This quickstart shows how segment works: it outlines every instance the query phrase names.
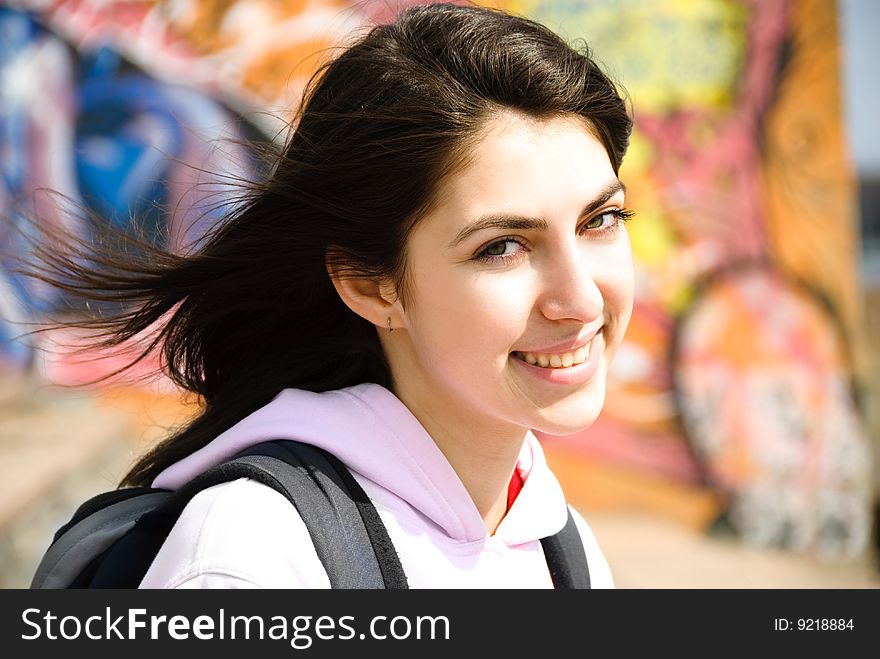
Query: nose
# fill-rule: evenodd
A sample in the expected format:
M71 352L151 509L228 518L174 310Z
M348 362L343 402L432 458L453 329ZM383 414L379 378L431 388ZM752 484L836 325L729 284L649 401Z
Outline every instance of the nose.
M576 245L572 245L554 251L552 255L548 254L547 262L543 265L541 292L538 305L543 316L549 320L572 320L584 324L594 321L602 315L605 302L598 280L599 261L592 264L588 250L581 249Z

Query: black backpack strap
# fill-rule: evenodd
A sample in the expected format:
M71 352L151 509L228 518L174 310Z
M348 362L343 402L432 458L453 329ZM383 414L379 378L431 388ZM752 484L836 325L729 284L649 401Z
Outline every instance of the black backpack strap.
M287 440L280 440L255 445L228 461L209 469L179 489L162 505L140 517L132 530L94 563L88 588L137 588L150 565L185 507L196 494L209 487L241 478L250 478L279 492L295 506L306 526L333 588L408 589L406 577L383 523L366 494L343 464L332 455L316 447Z
M570 509L567 509L568 515L566 524L561 531L552 536L545 537L541 541L555 589L591 589L589 568L583 543Z
M221 468L231 469L249 466L258 470L251 477L285 495L297 509L308 529L317 553L326 569L333 588L406 589L408 584L403 568L385 527L369 498L345 466L333 455L317 447L289 440L277 440L252 447Z

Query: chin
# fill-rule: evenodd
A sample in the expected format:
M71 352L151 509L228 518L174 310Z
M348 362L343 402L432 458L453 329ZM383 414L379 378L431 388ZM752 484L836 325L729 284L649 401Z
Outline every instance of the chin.
M540 411L538 417L531 426L533 430L544 434L559 436L575 434L580 432L591 426L596 420L601 412L604 404L604 390L600 392L594 392L590 397L582 398L575 402L561 403Z

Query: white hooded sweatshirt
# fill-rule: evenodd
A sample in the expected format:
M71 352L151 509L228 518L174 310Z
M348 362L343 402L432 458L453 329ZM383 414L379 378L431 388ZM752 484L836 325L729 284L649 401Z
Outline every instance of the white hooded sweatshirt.
M289 388L204 447L163 471L152 485L175 490L198 474L254 444L273 439L293 439L323 448L337 456L348 468L374 504L397 551L411 588L553 588L540 540L561 530L567 520L567 507L561 487L547 465L540 444L531 432L527 433L517 466L524 479L523 487L493 535L489 534L479 513L454 469L415 417L390 391L376 384L363 384L322 394ZM294 506L273 489L246 478L205 489L190 501L142 581L141 588L330 588L330 583L305 526ZM585 547L593 588L613 588L611 572L588 525L576 511L572 511Z

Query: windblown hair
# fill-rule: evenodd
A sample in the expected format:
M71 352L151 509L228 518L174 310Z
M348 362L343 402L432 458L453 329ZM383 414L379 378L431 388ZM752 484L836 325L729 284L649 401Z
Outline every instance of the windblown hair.
M616 173L626 152L632 124L622 94L593 61L586 46L576 50L543 25L498 10L437 3L405 10L390 24L375 26L312 77L287 143L266 181L254 186L246 201L212 231L198 251L184 256L151 250L144 259L95 246L86 262L62 254L48 255L38 277L85 299L121 302L121 313L71 322L76 326L100 332L100 345L116 346L149 334L141 356L160 349L164 370L177 385L196 394L204 405L199 416L143 456L123 479L122 486L149 484L161 470L196 450L289 387L321 392L371 381L391 388L390 372L374 326L348 309L336 292L327 271L328 261L348 276L389 277L406 305L406 237L429 209L439 182L465 163L486 122L500 111L515 111L538 119L567 115L580 117L604 146Z

